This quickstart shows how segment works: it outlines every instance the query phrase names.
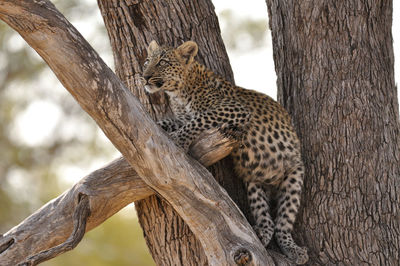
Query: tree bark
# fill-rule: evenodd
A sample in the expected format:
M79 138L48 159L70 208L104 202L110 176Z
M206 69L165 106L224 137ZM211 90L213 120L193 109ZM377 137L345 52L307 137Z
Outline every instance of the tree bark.
M154 123L137 100L115 76L77 31L56 9L50 2L43 0L39 2L10 0L0 2L0 18L11 26L41 55L63 84L79 103L85 111L89 113L144 181L168 201L188 224L199 240L210 264L234 264L245 255L245 259L253 264L264 264L270 262L270 257L264 257L262 245L245 219L235 205L207 171L198 163L182 153ZM13 244L6 241L6 248Z
M398 265L400 250L400 203L399 124L397 92L394 80L393 53L391 29L392 17L392 1L343 1L339 4L334 1L289 1L267 0L273 43L275 66L278 78L279 99L291 115L300 138L307 171L305 181L304 197L302 201L303 211L300 215L297 236L309 248L310 265Z
M199 44L200 50L197 59L210 68L233 82L233 76L227 55L220 34L218 21L211 1L207 0L186 1L182 0L174 1L138 1L133 3L117 0L98 0L99 4L112 45L117 75L141 101L154 119L159 119L169 114L168 103L164 94L147 96L139 82L142 71L142 65L146 57L145 53L147 46L153 39L161 44L175 47L187 40L194 40ZM167 202L163 201L156 197L152 197L135 203L140 223L152 256L158 265L204 265L207 261L205 254L194 235ZM211 169L214 176L226 190L248 219L250 218L244 186L240 179L235 178L231 161L227 158Z

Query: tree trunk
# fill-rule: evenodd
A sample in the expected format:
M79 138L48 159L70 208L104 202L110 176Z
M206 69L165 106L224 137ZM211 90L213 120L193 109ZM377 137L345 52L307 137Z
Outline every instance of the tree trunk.
M342 1L339 5L334 1L295 1L267 0L273 40L275 66L278 78L279 99L290 113L302 143L302 149L307 171L302 205L304 211L300 214L297 235L309 249L310 265L398 265L400 250L399 222L400 204L399 123L397 95L394 79L394 60L391 31L392 15L392 1Z
M140 1L133 4L117 0L98 0L99 5L110 38L114 56L116 74L140 100L155 119L160 119L169 112L166 96L161 94L147 96L139 81L142 71L142 65L146 57L146 49L149 42L154 39L159 43L175 47L187 40L194 40L199 44L200 50L197 59L207 66L233 82L233 76L227 55L220 34L219 25L211 1L205 0L186 1L182 0L174 1ZM207 265L207 259L201 246L196 238L187 226L166 201L161 200L157 195L135 203L140 223L143 229L145 238L152 255L158 265ZM214 176L228 192L231 197L246 215L248 217L247 201L243 183L233 175L231 161L226 159L211 168Z

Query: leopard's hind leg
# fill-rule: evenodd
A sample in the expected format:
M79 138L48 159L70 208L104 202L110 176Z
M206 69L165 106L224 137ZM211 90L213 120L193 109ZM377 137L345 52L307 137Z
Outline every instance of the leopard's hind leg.
M304 168L303 164L300 160L295 166L288 171L283 180L279 186L279 189L277 201L277 213L275 221L275 238L282 252L290 259L298 264L305 264L308 260L307 249L298 246L294 241L291 234L295 220L300 204L300 197L302 185L303 184Z
M249 182L247 187L248 195L248 199L250 207L251 212L255 220L255 224L254 229L265 247L267 247L273 235L274 231L274 223L271 217L270 212L269 200L269 196L264 190L261 184L254 182Z

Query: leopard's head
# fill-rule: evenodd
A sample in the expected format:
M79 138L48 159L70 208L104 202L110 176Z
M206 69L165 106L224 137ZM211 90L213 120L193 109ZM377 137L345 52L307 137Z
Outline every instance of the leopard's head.
M154 40L149 45L147 49L148 56L143 66L143 76L145 83L145 89L150 93L154 93L161 90L172 94L182 88L186 82L189 70L194 61L194 58L198 51L198 47L196 43L192 41L187 41L175 49L172 48L159 46Z

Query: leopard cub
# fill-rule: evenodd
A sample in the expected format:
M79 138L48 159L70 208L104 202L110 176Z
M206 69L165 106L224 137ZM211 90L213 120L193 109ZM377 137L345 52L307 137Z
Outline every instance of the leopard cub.
M212 128L217 128L237 139L239 143L238 147L233 151L233 159L236 173L247 182L248 198L252 214L256 223L254 227L263 245L267 247L273 235L283 253L297 264L305 264L308 259L307 250L298 246L294 241L291 234L300 203L300 196L303 182L304 168L300 153L300 147L298 137L292 127L289 115L278 103L271 98L261 93L235 86L194 60L198 50L197 44L192 41L185 42L177 48L161 47L153 40L148 47L148 57L145 61L143 75L145 82L145 89L150 93L164 91L169 97L174 118L158 121L159 125L170 134L175 143L187 151L194 140L199 136L202 131ZM272 218L270 205L272 199L276 199L276 216Z

